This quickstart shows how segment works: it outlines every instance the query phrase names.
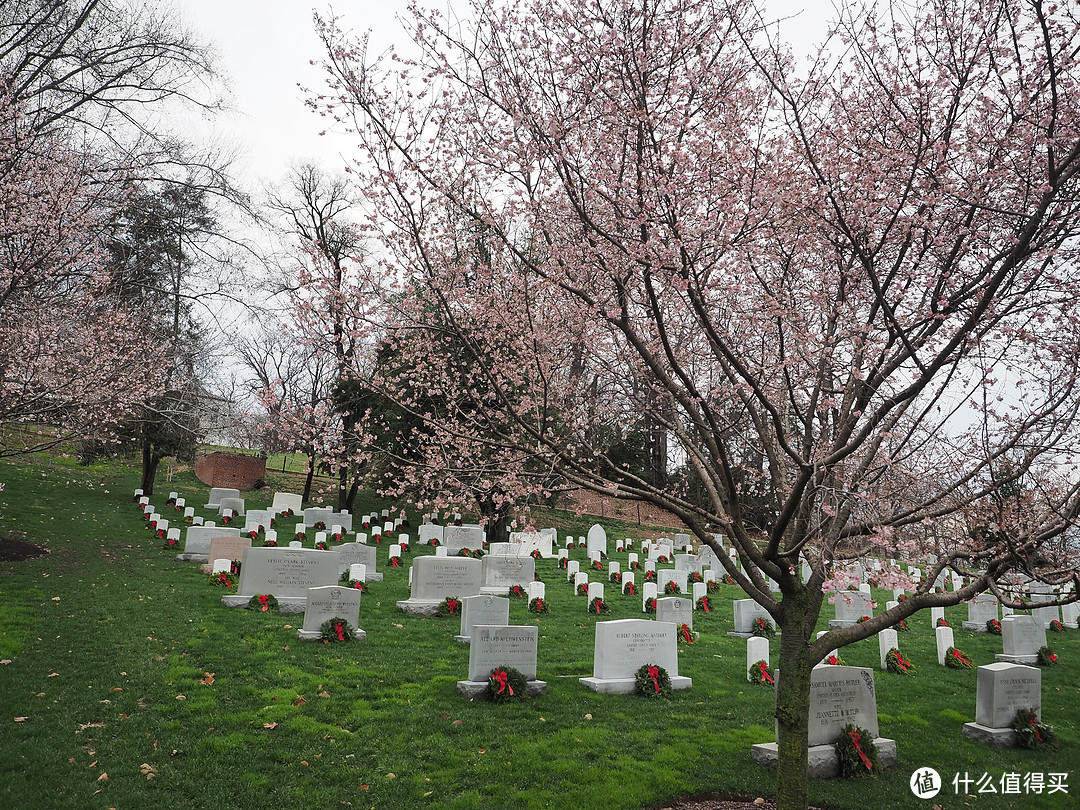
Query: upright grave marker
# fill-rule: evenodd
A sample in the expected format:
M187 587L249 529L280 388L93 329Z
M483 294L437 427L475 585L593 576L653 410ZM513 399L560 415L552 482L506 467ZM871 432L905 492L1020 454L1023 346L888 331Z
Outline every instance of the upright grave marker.
M976 722L964 724L964 734L977 741L996 748L1007 748L1016 746L1016 732L1011 728L1018 710L1032 710L1041 718L1041 671L1036 667L1006 662L998 662L977 667Z
M366 639L366 633L358 627L358 620L361 592L352 588L347 588L336 585L327 585L308 588L304 615L303 627L296 632L300 640L317 640L321 638L322 623L335 618L345 619L353 628L353 635L356 640Z
M643 665L656 664L668 671L673 689L685 689L693 686L690 678L678 675L678 656L675 624L667 622L659 622L643 619L624 619L595 623L593 676L579 679L582 684L594 691L602 693L627 694L634 692L636 671Z

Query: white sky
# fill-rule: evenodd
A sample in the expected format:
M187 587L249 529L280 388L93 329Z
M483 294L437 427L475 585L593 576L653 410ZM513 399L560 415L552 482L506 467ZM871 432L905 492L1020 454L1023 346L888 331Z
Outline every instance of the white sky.
M321 52L312 19L315 9L326 15L330 7L325 3L291 0L173 0L183 19L200 37L214 45L229 83L235 112L213 123L218 137L238 149L240 181L252 189L265 181L276 182L285 177L290 162L314 162L335 170L345 162L338 155L349 152L347 140L319 134L326 123L304 105L300 84L318 89L323 86L319 70L309 62L321 59ZM356 32L372 31L371 52L379 53L393 45L403 46L406 39L395 16L407 9L408 0L355 0L333 7L345 27ZM797 22L789 24L790 36L819 40L825 19L832 16L832 0L767 0L767 6L777 17L802 12ZM465 0L421 0L422 5L465 7Z

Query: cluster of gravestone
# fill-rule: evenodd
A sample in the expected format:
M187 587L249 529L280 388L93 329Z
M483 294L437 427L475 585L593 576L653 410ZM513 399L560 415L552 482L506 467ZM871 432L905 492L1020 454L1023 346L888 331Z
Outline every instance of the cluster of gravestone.
M537 678L538 626L509 624L509 589L519 587L529 600L546 598L546 584L536 579L536 560L557 560L584 612L595 599L605 599L605 588L640 594L643 614L652 603L656 617L595 622L593 675L578 679L586 688L605 693L630 693L636 690L636 673L647 663L665 668L674 690L692 688L691 679L678 674L678 632L693 629L693 616L708 588L725 571L712 548L702 544L696 552L690 534L643 541L637 551L629 539L614 542L614 549L626 562L609 559L607 531L595 524L584 538L568 537L561 548L555 529L511 533L505 542L487 542L482 526L462 523L459 514L444 526L435 515L424 515L417 529L419 547L433 547L433 553L414 555L408 569L410 596L396 605L408 615L435 616L449 596L461 601L459 642L470 644L468 675L458 683L459 692L470 697L484 693L493 667L515 667L526 679L530 696L545 693L547 684ZM237 589L221 598L226 606L246 606L254 595L274 594L282 611L305 614L300 639L318 639L323 621L340 616L355 626L358 640L366 636L358 627L361 591L338 584L342 577L363 582L382 579L377 569L378 546L385 537L397 541L385 544L387 560L401 559L401 545L410 543L404 513L392 520L389 510L361 517L363 531L354 531L352 515L323 507L301 508L299 495L276 493L270 510L246 510L237 491L214 489L205 508L233 518L223 527L198 517L173 493L170 500L189 525L178 560L201 562L208 573L228 569L232 560L242 561ZM1030 595L1034 609L1018 615L987 593L970 600L964 629L984 633L990 620L1000 620L1003 649L994 663L977 667L976 720L964 727L969 737L999 748L1017 744L1012 722L1019 709L1041 710L1041 671L1034 665L1051 620L1076 629L1080 605L1037 606L1059 595L1038 583L1014 583ZM834 745L844 726L852 722L873 734L883 766L896 763L895 741L879 738L873 672L871 668L821 664L813 672L810 696L810 775L831 776L839 771ZM770 662L770 640L756 632L755 621L772 617L751 598L734 600L734 630L727 635L746 641L747 679L756 662ZM881 561L871 560L855 572L862 584L836 594L830 627L845 627L875 613L869 581ZM953 629L939 622L944 610L935 607L928 617L936 636L939 666L953 643ZM269 528L290 516L298 519L286 544L254 546L252 534L276 541L280 529ZM146 518L177 540L180 534L136 491ZM885 629L877 634L882 671L889 651L897 647L897 630ZM753 746L753 758L768 766L776 763L776 743ZM942 573L933 586L960 588L963 580ZM587 560L570 559L570 546L584 546ZM904 593L897 590L885 610L895 606ZM735 549L727 549L732 565L740 564ZM909 566L911 577L918 582L923 571ZM716 535L717 544L726 549L726 537ZM461 554L487 550L481 558ZM809 578L809 567L803 562L802 578Z

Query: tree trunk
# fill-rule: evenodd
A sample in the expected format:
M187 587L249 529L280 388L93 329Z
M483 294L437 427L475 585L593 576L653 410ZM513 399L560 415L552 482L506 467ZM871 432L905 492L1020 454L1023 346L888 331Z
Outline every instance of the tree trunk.
M315 456L313 448L309 447L305 450L308 462L304 490L302 494L302 504L306 504L310 503L313 480L315 469Z
M149 496L153 494L154 483L156 478L156 473L162 457L153 452L153 443L149 437L144 437L142 443L142 465L141 486L144 495Z
M779 670L776 686L775 710L778 749L776 810L806 810L808 803L808 772L807 768L809 707L809 686L813 667L807 657L806 613L808 600L804 594L785 595L782 607Z

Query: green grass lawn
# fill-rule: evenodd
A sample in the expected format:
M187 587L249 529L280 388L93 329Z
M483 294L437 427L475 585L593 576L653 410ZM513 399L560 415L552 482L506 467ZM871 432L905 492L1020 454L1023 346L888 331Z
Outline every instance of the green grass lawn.
M680 795L706 793L771 796L775 777L750 759L750 744L773 740L772 691L745 682L745 642L728 638L737 589L727 586L714 596L714 611L693 617L701 642L680 648L679 673L693 678L694 686L665 701L593 694L577 681L591 672L594 622L552 559L536 562L554 612L540 617L528 613L525 599L511 602L511 623L539 625L539 677L548 683L547 695L525 703L495 705L460 697L455 682L467 675L468 647L455 642L459 620L406 616L394 604L408 595L407 570L379 565L384 577L361 600L360 623L367 641L342 646L297 641L302 617L225 608L195 563L178 563L147 530L131 497L138 471L117 461L79 468L71 458L42 455L0 462L0 535L45 545L48 556L0 566L0 806L4 808L482 808L631 808L657 806ZM1043 716L1058 732L1060 747L1050 754L986 749L961 735L962 723L974 719L975 672L938 668L929 613L923 613L900 639L901 649L920 669L915 679L876 673L880 732L898 743L900 765L876 778L812 782L811 802L836 808L1074 808L1080 806L1080 718L1080 631L1049 635L1062 663L1043 672ZM1068 793L1001 795L1002 773L1067 773ZM992 662L1001 639L959 630L966 608L946 610L959 646L978 664ZM157 505L174 489L203 515L207 489L187 473L158 483ZM946 787L933 801L916 799L907 786L914 769L933 766L945 777ZM296 491L297 477L268 469L268 489L246 494L250 508L268 504L275 489ZM966 773L975 780L989 773L999 792L955 796L952 776ZM871 639L840 651L847 664L877 667L877 643ZM639 597L622 597L609 585L610 619L641 617ZM555 517L560 537L585 535L591 518ZM641 527L603 521L611 538L656 536ZM384 504L372 500L357 505L357 514Z

